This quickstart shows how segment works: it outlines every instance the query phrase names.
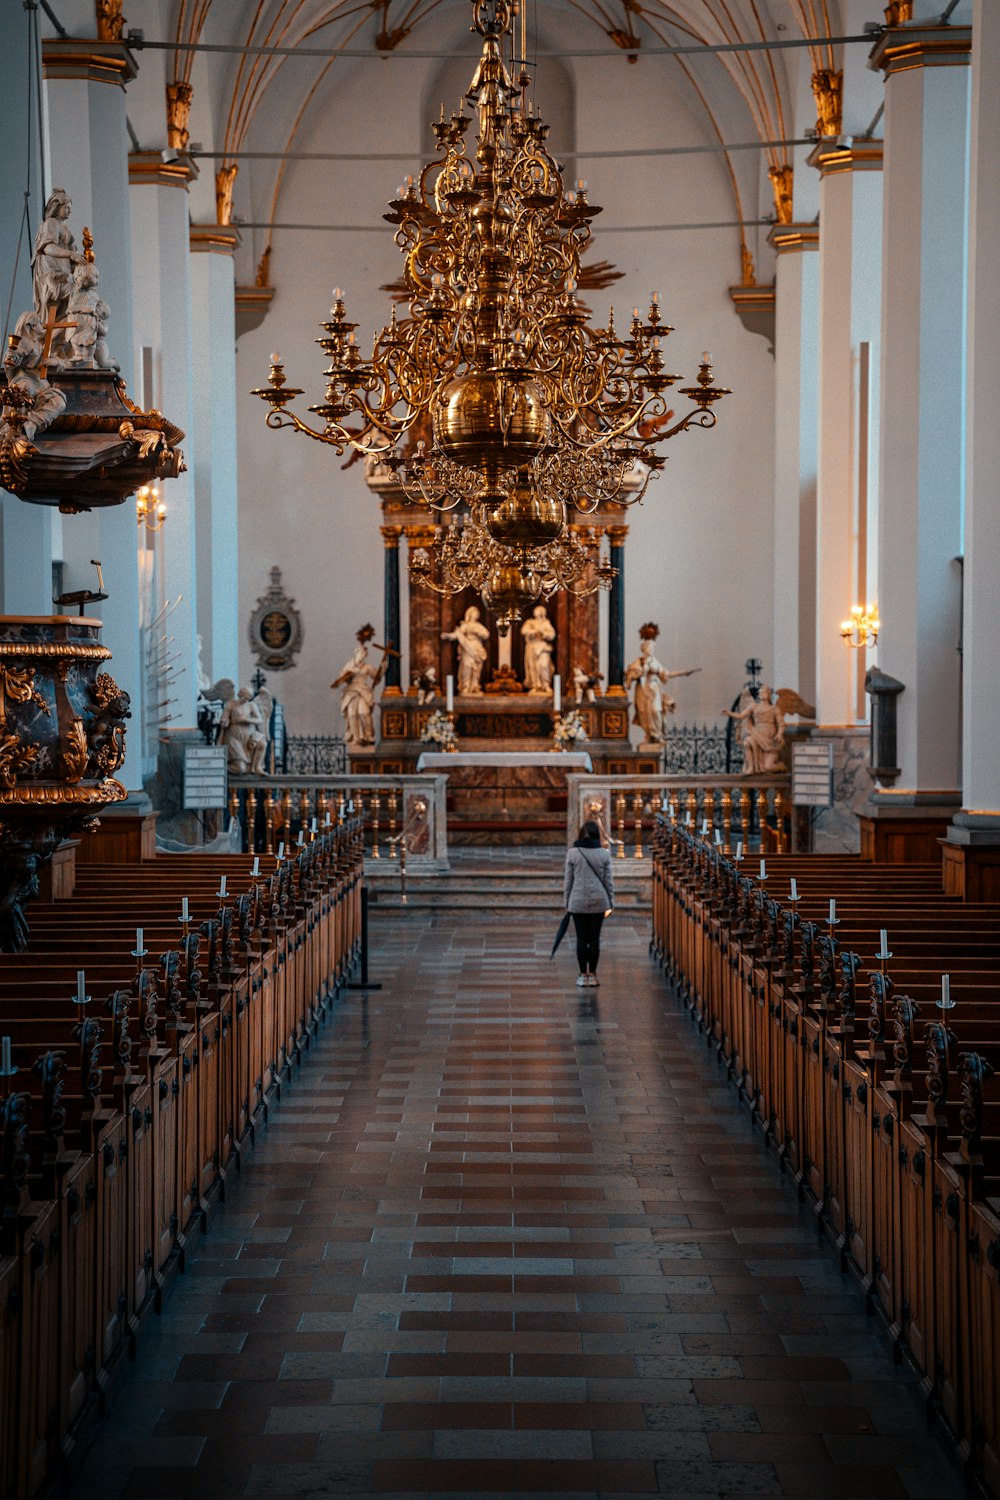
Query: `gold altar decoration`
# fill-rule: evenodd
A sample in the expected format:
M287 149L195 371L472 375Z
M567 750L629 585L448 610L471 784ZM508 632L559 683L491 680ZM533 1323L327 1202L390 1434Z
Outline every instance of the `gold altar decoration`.
M605 327L593 327L576 294L595 215L583 178L569 189L545 143L548 128L526 97L530 78L522 10L520 73L513 79L504 60L504 39L512 35L512 0L473 0L473 26L483 39L482 54L466 98L479 116L474 152L464 140L472 119L459 111L433 125L440 156L401 186L386 215L403 256L408 312L399 318L395 305L365 358L339 287L319 343L327 359L325 401L308 408L321 421L314 427L288 408L303 391L288 385L281 355L272 355L268 383L253 392L268 405L267 425L301 432L342 452L349 446L402 472L406 486L435 509L465 502L482 528L526 485L552 504L577 499L571 473L589 459L658 468L657 446L690 426L714 427L716 403L729 391L715 385L706 355L696 385L682 390L693 408L675 422L665 394L681 378L665 370L661 344L669 333L655 291L645 316L635 306L626 329L617 329L612 311ZM404 457L398 445L428 415L434 432L431 450ZM518 529L545 545L549 524L521 516ZM582 508L594 508L588 492Z

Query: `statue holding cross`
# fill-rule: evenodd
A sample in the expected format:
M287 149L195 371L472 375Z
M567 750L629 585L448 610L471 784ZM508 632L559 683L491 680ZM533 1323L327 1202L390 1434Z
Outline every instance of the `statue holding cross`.
M35 310L43 324L57 330L64 327L73 287L73 274L76 267L85 262L87 256L77 248L67 222L72 208L71 199L64 189L54 188L45 204L43 220L35 236L32 261L33 283ZM56 340L55 354L59 357L68 357L68 347L64 353L62 346L65 340Z
M0 438L31 445L37 433L46 429L66 408L66 395L47 380L49 364L62 363L53 359L50 352L54 331L58 326L53 305L48 323L44 323L36 311L21 314L9 339L3 362L6 387L3 410L0 416Z

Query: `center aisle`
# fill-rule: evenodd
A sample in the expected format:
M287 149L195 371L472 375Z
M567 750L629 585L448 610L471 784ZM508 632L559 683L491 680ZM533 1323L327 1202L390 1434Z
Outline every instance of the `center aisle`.
M320 1036L157 1325L148 1332L127 1387L89 1454L72 1500L169 1497L546 1494L572 1497L667 1494L693 1500L741 1495L949 1500L965 1493L924 1419L909 1377L900 1372L771 1160L647 954L648 920L615 916L607 925L600 989L576 990L571 933L554 963L547 960L555 923L549 915L375 913L371 970L382 991L346 997Z

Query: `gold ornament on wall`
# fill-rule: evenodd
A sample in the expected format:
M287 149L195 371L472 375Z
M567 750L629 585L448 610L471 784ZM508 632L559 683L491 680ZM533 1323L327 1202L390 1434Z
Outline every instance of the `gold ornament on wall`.
M193 94L193 86L187 81L176 81L166 86L167 121L167 132L168 146L173 150L186 151L189 140L189 117Z
M898 26L913 20L913 5L912 0L890 0L884 11L886 25L891 26Z
M122 15L122 0L96 0L96 19L98 40L106 42L122 42L125 21Z
M793 223L793 185L794 169L790 163L782 166L769 168L768 174L771 181L775 206L776 222L780 225Z
M233 162L225 165L217 171L215 180L216 184L216 209L218 225L230 225L232 221L234 185L238 170L238 163Z
M838 137L842 130L843 72L821 69L813 73L811 83L817 110L816 130L821 138Z

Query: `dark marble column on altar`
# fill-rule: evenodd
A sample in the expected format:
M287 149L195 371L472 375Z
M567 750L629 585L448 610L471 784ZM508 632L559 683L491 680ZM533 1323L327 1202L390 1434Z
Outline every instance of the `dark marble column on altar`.
M401 649L399 546L402 527L398 525L383 525L381 529L385 547L384 576L384 644L397 652ZM386 657L385 688L386 693L399 693L401 689L401 662L399 654Z
M409 659L411 678L432 665L438 676L438 681L443 684L445 677L441 638L442 624L442 598L426 587L411 584L409 595ZM433 526L408 524L404 527L409 556L422 547L431 548L434 540Z
M609 603L608 670L607 694L620 695L624 693L625 610L624 591L624 546L628 531L627 526L617 525L608 527L611 566L617 570L611 584Z

